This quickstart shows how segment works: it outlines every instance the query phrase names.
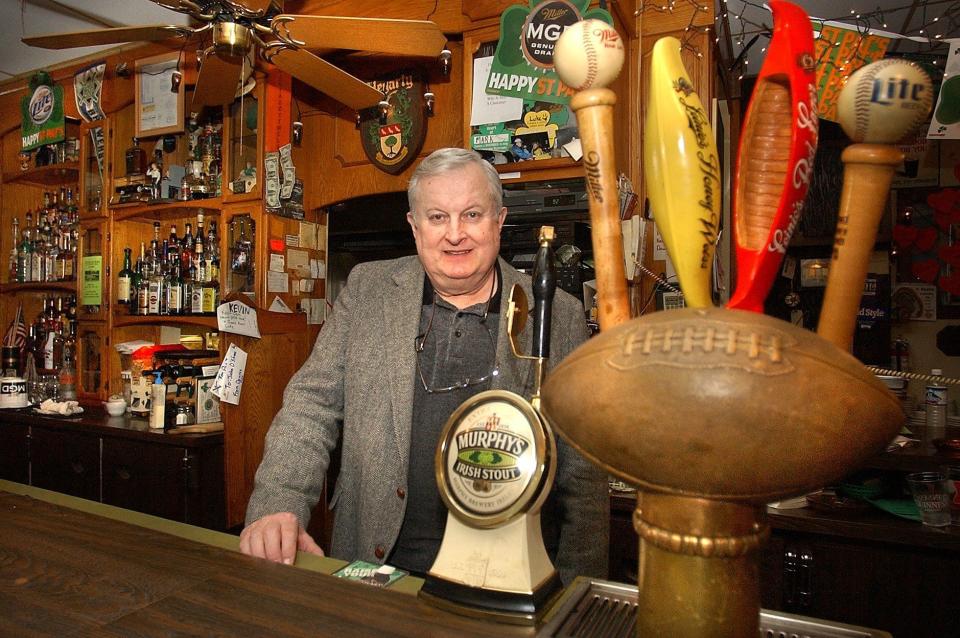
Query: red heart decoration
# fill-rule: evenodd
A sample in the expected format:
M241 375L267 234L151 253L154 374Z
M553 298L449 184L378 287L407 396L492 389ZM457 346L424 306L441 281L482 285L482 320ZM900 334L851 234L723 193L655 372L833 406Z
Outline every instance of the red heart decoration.
M955 273L948 276L941 277L938 284L941 289L954 295L960 296L960 273Z
M939 211L948 212L955 208L960 202L960 190L954 189L946 189L930 194L927 198L927 204Z
M936 245L938 237L938 230L934 227L927 227L918 230L917 237L915 241L916 246L922 251L925 252L931 250Z
M940 260L954 267L960 267L960 243L952 246L944 246L938 249L938 256Z
M941 266L939 261L935 259L928 259L923 261L919 261L912 264L911 269L914 276L925 283L933 283L937 278L940 272Z
M897 245L902 248L910 246L916 239L918 231L915 227L902 224L896 224L893 229L893 238Z

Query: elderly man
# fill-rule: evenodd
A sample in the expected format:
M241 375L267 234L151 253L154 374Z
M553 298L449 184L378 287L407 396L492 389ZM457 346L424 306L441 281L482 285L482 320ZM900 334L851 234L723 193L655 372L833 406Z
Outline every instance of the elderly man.
M480 391L503 388L529 397L534 379L533 364L512 357L506 332L505 294L518 282L531 299L530 279L498 258L500 232L506 216L499 177L494 169L471 150L441 149L424 159L410 180L408 220L414 235L418 256L358 265L352 272L305 365L290 379L283 402L267 436L264 458L258 470L240 546L244 553L292 564L297 550L322 553L305 529L325 479L331 451L342 442L341 469L330 504L335 514L331 553L340 558L389 563L417 574L426 573L435 558L445 529L446 515L434 477L434 454L443 425L459 404ZM560 441L557 479L542 514L544 542L565 584L577 574L605 577L608 539L608 511L605 475ZM552 354L556 363L587 337L582 306L568 294L558 291L553 307ZM530 342L529 325L520 339Z

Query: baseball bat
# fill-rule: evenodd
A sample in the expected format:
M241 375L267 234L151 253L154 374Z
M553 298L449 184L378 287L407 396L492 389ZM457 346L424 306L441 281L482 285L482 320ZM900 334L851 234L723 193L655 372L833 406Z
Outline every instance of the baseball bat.
M726 307L762 312L765 300L799 220L812 173L818 137L813 40L811 22L803 9L783 0L770 0L774 23L774 33L746 113L739 148L733 196L734 234L737 273L734 293Z
M582 159L588 196L597 290L598 321L602 330L607 330L630 319L630 310L625 271L619 212L619 197L615 165L613 113L616 95L604 86L616 79L624 58L622 39L613 27L599 20L592 19L579 22L566 29L557 42L554 51L554 65L561 80L568 86L581 88L571 100L570 107L576 115L583 153Z
M841 157L844 164L844 177L829 273L817 329L819 335L843 350L851 350L858 312L870 258L894 173L903 160L903 153L892 145L916 128L929 115L932 99L932 87L929 77L914 64L902 61L884 60L863 67L850 77L840 96L839 113L841 125L855 143L846 148Z
M679 39L664 36L655 43L651 57L648 105L643 146L645 184L653 215L679 279L686 305L692 307L708 307L713 306L711 272L719 228L722 187L720 162L713 133L705 110L699 97L695 92L681 58Z

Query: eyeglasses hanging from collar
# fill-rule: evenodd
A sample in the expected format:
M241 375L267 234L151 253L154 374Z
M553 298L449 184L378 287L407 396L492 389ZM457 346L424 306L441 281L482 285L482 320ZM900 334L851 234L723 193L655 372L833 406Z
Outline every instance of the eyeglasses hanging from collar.
M419 378L424 389L429 394L452 392L456 390L486 383L499 375L499 367L495 359L491 372L476 378L466 378L449 385L435 387L428 384L421 363L421 353L423 352L426 340L430 333L436 312L437 300L437 294L434 290L430 316L424 333L417 336L414 341L416 356L416 365ZM494 338L486 321L492 299L498 288L497 283L497 276L495 272L490 295L485 305L483 313L479 321L484 328L491 344L490 348L495 354L496 346Z

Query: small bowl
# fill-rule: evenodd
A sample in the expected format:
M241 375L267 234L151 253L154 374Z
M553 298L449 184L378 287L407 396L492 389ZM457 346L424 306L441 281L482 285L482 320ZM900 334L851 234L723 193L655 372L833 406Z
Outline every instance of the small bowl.
M126 403L122 400L117 401L107 401L103 402L104 407L109 415L114 416L122 416L126 410Z

